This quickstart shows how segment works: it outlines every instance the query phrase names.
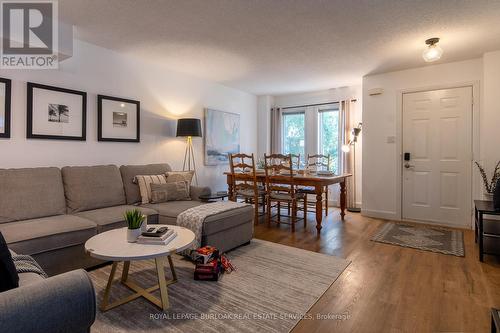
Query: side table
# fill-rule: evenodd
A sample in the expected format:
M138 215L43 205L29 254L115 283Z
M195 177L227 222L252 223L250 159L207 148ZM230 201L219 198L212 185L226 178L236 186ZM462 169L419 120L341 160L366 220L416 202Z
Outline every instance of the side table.
M495 210L492 201L474 200L475 208L475 242L479 244L479 260L483 263L483 254L500 254L499 249L500 251L500 220L486 219L483 215L500 215L500 211ZM497 252L490 251L492 247L496 247ZM487 243L487 251L485 251L485 240Z
M203 195L199 196L199 199L204 202L213 202L219 200L219 199L223 201L224 199L228 197L228 192L218 192L208 195Z

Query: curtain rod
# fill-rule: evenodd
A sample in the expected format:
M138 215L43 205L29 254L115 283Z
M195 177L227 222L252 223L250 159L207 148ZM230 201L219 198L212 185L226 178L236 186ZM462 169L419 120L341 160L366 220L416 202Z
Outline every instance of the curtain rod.
M339 103L341 102L328 102L327 103L323 103L311 104L303 105L291 106L283 107L280 109L288 109L304 107L317 106L332 104ZM349 100L352 102L357 102L357 99L353 99Z

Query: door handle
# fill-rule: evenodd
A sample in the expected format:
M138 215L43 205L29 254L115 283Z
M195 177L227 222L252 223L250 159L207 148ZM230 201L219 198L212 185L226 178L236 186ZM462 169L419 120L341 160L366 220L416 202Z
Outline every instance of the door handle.
M416 166L414 165L410 165L407 161L404 165L405 168L408 169L413 168Z

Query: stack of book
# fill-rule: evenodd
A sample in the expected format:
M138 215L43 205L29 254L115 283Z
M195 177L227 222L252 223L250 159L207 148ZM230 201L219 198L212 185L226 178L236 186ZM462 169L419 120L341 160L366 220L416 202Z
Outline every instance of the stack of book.
M170 243L177 235L177 233L172 229L167 229L160 232L147 232L138 237L137 242L137 243L142 244L162 245L166 245Z

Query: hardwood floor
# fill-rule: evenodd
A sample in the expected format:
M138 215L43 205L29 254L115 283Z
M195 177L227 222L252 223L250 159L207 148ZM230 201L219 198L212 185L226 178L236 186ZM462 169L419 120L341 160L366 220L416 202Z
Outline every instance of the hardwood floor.
M309 313L315 319L302 319L294 329L292 333L311 332L490 332L490 307L500 307L500 260L493 256L485 256L485 263L478 262L478 251L474 242L474 233L470 230L464 230L465 258L428 252L370 241L371 237L386 221L364 217L359 214L347 213L344 223L340 221L339 210L332 209L324 221L320 237L316 236L314 214L309 215L307 229L299 222L295 233L291 233L289 225L267 226L263 219L255 231L256 238L345 258L352 261L348 267L311 309ZM316 319L317 314L328 315L341 315L339 319Z

